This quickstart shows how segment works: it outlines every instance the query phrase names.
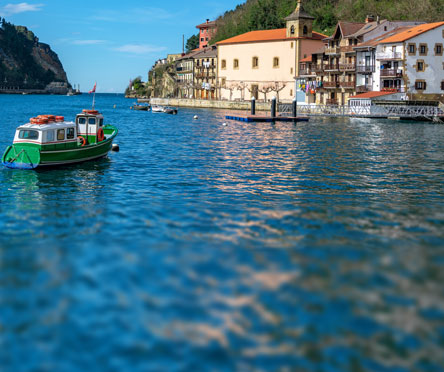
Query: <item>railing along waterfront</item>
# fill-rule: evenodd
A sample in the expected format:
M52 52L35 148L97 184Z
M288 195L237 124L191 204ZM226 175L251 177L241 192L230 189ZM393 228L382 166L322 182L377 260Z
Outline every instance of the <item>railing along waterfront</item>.
M432 106L408 106L388 105L354 106L331 104L326 105L297 105L297 115L318 116L341 117L356 117L389 118L393 117L406 118L424 118L432 120L434 118L444 118L444 112L441 108ZM280 115L289 116L292 112L292 104L279 104L278 108Z

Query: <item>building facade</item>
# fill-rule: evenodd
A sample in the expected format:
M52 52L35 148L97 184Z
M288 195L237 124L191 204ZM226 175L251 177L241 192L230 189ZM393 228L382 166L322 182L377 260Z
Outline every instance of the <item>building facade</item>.
M326 36L312 31L313 18L304 11L300 0L296 9L286 20L286 28L271 30L252 31L217 43L218 49L217 73L222 99L233 100L248 100L254 97L260 100L269 100L273 95L283 101L292 101L296 95L295 78L299 72L299 61L312 53L323 45L322 39Z
M204 23L197 26L195 27L199 29L199 49L203 49L208 47L210 42L212 38L215 34L217 30L216 23L215 21L210 21L208 18L205 23Z

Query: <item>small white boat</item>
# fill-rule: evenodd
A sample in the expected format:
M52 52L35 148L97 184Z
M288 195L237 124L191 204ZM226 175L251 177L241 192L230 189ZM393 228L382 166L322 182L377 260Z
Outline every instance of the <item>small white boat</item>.
M154 113L163 113L164 111L164 107L162 106L155 105L151 106L151 111Z

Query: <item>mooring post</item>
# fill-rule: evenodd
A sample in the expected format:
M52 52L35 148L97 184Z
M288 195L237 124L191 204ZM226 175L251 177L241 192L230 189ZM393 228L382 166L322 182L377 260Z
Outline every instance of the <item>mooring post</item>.
M292 102L292 114L293 118L296 118L297 116L297 100L295 97Z
M276 97L273 97L271 103L271 117L274 118L276 117Z
M255 97L253 96L251 100L251 115L255 115L256 107Z

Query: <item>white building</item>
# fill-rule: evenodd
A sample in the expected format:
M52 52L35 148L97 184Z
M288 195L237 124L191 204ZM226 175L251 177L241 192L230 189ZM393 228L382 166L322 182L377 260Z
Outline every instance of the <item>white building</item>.
M444 21L435 23L423 24L396 32L390 36L377 41L375 58L376 63L372 81L372 87L374 91L389 91L405 93L409 100L439 100L444 102L444 59L443 55L444 33Z

